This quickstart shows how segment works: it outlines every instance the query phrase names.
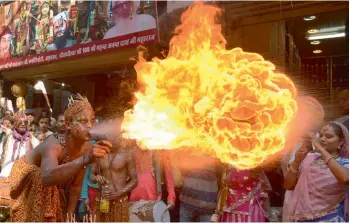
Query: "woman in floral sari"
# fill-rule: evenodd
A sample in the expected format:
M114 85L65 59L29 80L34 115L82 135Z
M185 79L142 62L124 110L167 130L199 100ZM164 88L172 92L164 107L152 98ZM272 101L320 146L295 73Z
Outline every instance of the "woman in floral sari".
M326 222L343 222L347 220L347 214L348 208L346 204L349 178L349 160L348 156L349 134L347 129L341 123L335 122L331 122L321 129L319 139L314 134L310 134L312 142L317 153L310 153L305 147L301 147L297 152L295 160L289 167L288 172L285 178L285 187L289 190L293 190L292 194L284 208L284 214L287 214L288 221Z
M271 186L265 174L262 169L242 170L238 170L232 167L227 167L223 173L220 191L218 195L218 198L216 214L213 216L212 221L227 222L265 222L268 217L266 210L269 203L268 200L268 193L271 189Z

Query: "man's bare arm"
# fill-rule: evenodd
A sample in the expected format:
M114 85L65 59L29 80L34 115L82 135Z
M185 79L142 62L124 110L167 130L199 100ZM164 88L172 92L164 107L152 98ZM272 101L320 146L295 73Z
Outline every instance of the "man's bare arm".
M108 145L112 145L108 142L102 141L100 145L94 145L93 150L89 152L89 154L74 160L68 163L60 165L58 163L58 159L59 155L62 151L61 146L57 144L57 140L53 137L51 137L38 146L44 146L43 151L41 163L41 170L44 182L48 185L58 185L63 184L75 175L85 166L94 162L94 158L104 157L109 151Z
M79 171L79 172L74 178L72 183L69 189L69 194L67 212L70 214L74 214L80 197L84 178L86 170L87 169L83 169Z
M59 166L58 156L63 152L61 147L53 137L51 137L38 146L43 146L42 151L41 170L44 182L48 185L58 185L66 183L66 182L80 171L84 166L84 161L83 157L81 157L68 163Z
M136 187L138 183L136 171L136 168L133 156L134 155L133 151L130 151L127 156L128 156L127 159L128 159L127 166L128 173L131 179L129 183L121 190L119 196L123 196L128 194L130 192Z

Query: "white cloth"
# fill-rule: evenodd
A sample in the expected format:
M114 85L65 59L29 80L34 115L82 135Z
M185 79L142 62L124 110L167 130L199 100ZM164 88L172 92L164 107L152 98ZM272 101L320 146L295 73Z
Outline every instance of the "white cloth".
M125 21L120 21L116 22L116 25L109 29L104 36L104 39L107 39L125 35L133 33L135 33L156 28L156 21L154 17L150 15L146 14L141 14L137 15L133 15L131 21L128 17Z
M348 120L349 120L349 115L345 115L345 116L340 117L335 120L336 121L342 123Z
M134 214L131 214L129 217L129 222L141 222L143 221Z
M8 148L7 153L4 159L3 165L1 170L0 177L7 178L9 175L13 166L14 162L12 160L14 141L13 135L12 134L8 136L7 144ZM25 154L27 150L26 145L27 147L27 143L21 143L23 144L18 144L18 147L14 155L15 158L18 159L25 155ZM35 148L38 144L39 146L39 142L35 137L31 137L31 142L32 148ZM5 148L3 147L6 145L3 145L4 141L4 139L0 144L0 154L1 156Z
M167 13L171 13L176 10L179 9L187 7L194 3L194 1L193 0L189 1L182 1L174 0L176 1L170 0L168 0L167 3Z
M6 109L11 111L14 112L13 108L12 101L8 99L7 102L6 106L5 104L6 100L3 96L1 99L0 97L0 106L6 108Z
M336 122L340 122L342 124L349 130L349 115L345 115L345 116L340 117L335 120Z
M47 131L45 134L45 138L46 138L54 133L50 131Z

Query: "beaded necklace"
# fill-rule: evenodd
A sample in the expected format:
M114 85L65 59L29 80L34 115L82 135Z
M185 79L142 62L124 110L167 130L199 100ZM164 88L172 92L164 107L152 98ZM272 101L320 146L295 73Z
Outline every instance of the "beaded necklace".
M63 136L58 134L59 133L54 133L53 135L58 141L62 147L64 154L64 156L61 163L59 164L64 164L69 162L70 160L70 158L69 158L66 146L66 143L64 135Z

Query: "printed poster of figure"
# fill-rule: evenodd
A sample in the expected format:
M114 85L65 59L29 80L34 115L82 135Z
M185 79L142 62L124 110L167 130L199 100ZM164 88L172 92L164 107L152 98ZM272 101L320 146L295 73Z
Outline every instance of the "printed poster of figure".
M46 52L47 50L48 44L52 43L54 39L53 24L54 12L55 14L54 9L51 4L50 1L43 1L38 7L38 15L36 16L35 23L35 50L36 54L40 54L42 52Z
M156 3L153 1L76 1L72 0L68 1L32 0L17 0L5 4L0 10L0 20L2 23L0 26L0 62L8 61L12 58L20 58L33 55L38 55L44 53L71 47L78 44L82 44L123 36L129 34L157 28L156 15Z
M4 25L0 27L1 38L0 41L0 60L6 61L10 59L11 57L12 46L11 43L12 37L12 33L9 27Z
M2 6L0 9L2 25L0 27L0 61L7 61L12 58L13 51L14 49L12 44L13 34L12 30L14 30L14 20L16 16L18 8L19 2L13 2L13 3Z
M33 41L35 37L35 28L33 25L33 18L35 18L35 2L31 0L25 0L18 3L14 5L16 14L15 13L12 29L13 27L12 34L12 41L11 43L13 47L12 53L12 57L22 57L30 55L32 47L34 46Z
M152 10L152 6L153 2L149 3L143 1L141 5L139 1L112 1L108 4L110 4L109 11L111 15L110 21L115 25L110 28L104 36L104 39L113 38L119 36L126 35L132 33L136 33L142 31L156 28L156 21L154 13L155 13L155 10Z

